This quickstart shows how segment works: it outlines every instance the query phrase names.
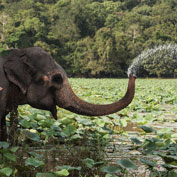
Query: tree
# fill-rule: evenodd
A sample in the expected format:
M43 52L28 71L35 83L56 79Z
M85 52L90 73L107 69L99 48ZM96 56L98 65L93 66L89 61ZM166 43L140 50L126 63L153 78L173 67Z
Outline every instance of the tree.
M176 24L177 14L176 12L177 4L176 0L119 0L59 0L0 0L0 51L10 48L20 48L32 46L41 46L51 54L66 70L71 75L94 76L124 76L131 61L143 51L167 43L177 43L177 28Z
M77 42L76 48L74 52L73 68L73 73L77 75L79 73L80 73L87 76L95 75L96 73L95 67L98 67L95 64L94 60L96 60L96 51L94 47L94 42L92 38L88 37L87 37L83 39L82 39ZM93 69L94 71L95 73L93 73Z
M7 44L5 44L5 34L7 22L8 17L3 11L0 15L0 48L4 49L8 49L9 48Z
M46 35L46 31L45 24L41 16L40 12L42 8L40 3L36 3L36 4L31 0L26 1L22 0L21 2L15 3L14 4L11 9L11 17L8 21L6 35L6 43L10 46L8 47L16 48L20 48L29 46L33 46L37 40L43 40L43 39ZM13 8L17 6L18 7L16 12L15 14L16 9Z

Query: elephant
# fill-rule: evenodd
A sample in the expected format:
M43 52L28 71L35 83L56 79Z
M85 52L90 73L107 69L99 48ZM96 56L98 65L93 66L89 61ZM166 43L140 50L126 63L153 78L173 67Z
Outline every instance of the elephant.
M121 99L111 104L92 104L85 101L76 96L71 87L69 83L67 75L64 69L54 60L50 54L40 47L27 47L29 48L14 49L10 49L6 52L0 57L0 124L0 141L7 141L6 124L6 120L5 118L8 113L17 110L19 105L28 104L35 108L50 111L55 119L57 119L57 111L56 106L60 107L75 113L88 116L99 116L106 115L117 112L122 109L129 105L133 99L135 91L135 81L136 77L131 74L129 76L129 81L127 90L125 96Z

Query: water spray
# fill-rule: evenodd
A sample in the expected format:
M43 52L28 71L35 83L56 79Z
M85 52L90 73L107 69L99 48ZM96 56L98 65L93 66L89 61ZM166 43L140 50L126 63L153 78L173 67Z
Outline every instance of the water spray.
M167 45L161 45L153 49L150 49L143 52L134 59L133 62L128 69L128 73L127 71L128 76L132 75L136 77L139 76L140 76L142 70L146 70L147 69L143 66L147 63L150 64L152 64L153 67L157 62L157 64L161 61L167 59L172 59L172 60L174 64L174 69L177 68L177 44L169 44ZM153 68L152 69L153 71Z

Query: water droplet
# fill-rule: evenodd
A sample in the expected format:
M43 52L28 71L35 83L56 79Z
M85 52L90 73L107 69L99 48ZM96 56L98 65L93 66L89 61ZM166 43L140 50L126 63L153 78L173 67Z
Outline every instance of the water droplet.
M155 57L156 61L156 62L160 62L162 60L166 58L169 58L175 61L175 62L177 66L177 44L169 44L167 45L161 45L152 49L147 50L143 52L134 59L133 62L128 69L128 73L127 71L128 76L132 74L133 75L137 77L138 76L140 76L142 70L145 70L144 65L146 60L148 63L152 63L153 65L154 59Z

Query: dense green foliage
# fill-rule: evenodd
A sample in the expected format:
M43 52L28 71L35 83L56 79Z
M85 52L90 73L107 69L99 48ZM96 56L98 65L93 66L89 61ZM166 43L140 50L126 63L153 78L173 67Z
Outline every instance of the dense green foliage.
M175 169L177 168L177 135L176 131L177 121L177 93L176 95L177 80L137 79L136 84L137 88L135 97L132 103L125 109L117 113L106 116L96 117L81 116L62 109L58 107L58 120L54 120L49 112L35 109L27 105L19 107L18 124L15 126L10 126L9 114L7 117L8 132L12 137L9 142L0 142L0 176L10 176L17 177L21 176L30 177L47 177L68 176L73 177L77 176L84 177L105 177L128 176L167 176L171 177L176 175ZM78 95L82 98L90 102L103 104L113 102L124 95L127 85L127 79L70 79L70 83ZM142 172L142 165L145 164L146 171ZM108 158L111 154L113 158Z
M176 0L123 0L72 0L0 0L0 51L10 48L20 48L32 46L40 46L49 51L60 64L66 69L68 74L78 76L125 76L127 69L133 58L140 54L143 50L156 47L154 46L171 43L177 43L177 12L177 4Z

